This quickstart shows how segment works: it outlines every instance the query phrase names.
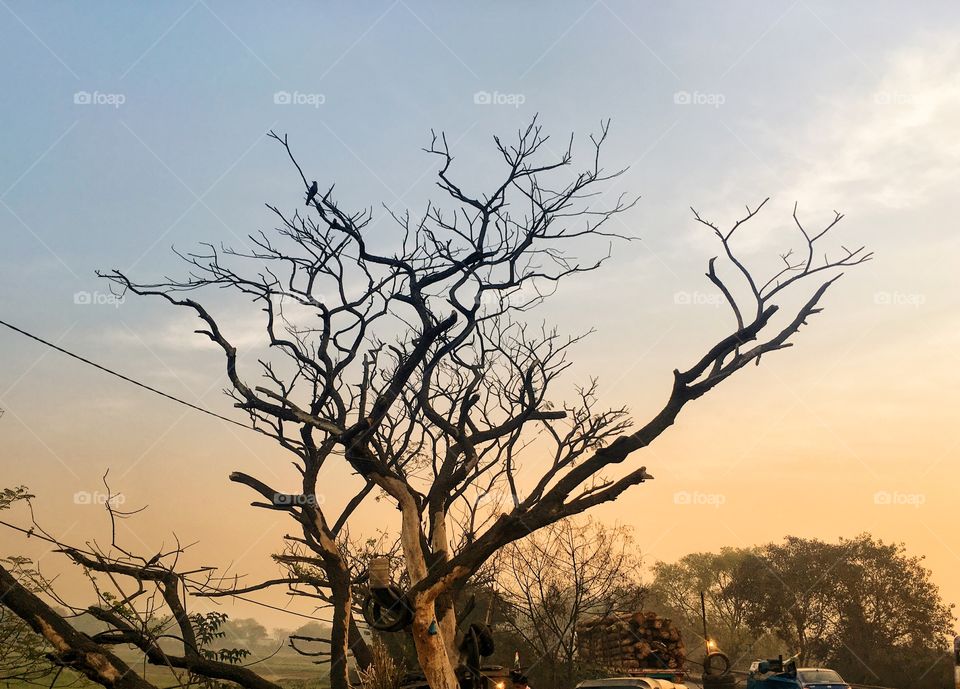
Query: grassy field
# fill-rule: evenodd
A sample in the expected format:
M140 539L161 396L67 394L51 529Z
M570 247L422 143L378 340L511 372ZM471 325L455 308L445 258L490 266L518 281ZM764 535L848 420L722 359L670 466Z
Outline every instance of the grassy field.
M249 660L243 664L267 679L289 689L326 689L329 685L326 670L313 664L310 659L290 653L283 653L261 661ZM0 681L0 689L35 689L42 687L49 689L85 689L99 686L74 673L64 671L52 685L52 677L32 684L14 680L8 681ZM161 689L180 686L169 669L150 665L144 665L142 657L138 658L133 652L120 650L117 654L145 679Z

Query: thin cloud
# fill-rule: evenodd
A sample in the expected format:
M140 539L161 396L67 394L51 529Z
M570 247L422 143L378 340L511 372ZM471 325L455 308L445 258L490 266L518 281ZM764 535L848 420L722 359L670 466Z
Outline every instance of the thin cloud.
M936 194L955 184L960 173L960 141L956 136L956 123L960 117L960 44L955 37L928 38L922 42L897 52L889 62L885 73L874 86L852 94L849 88L841 88L826 101L825 111L814 114L799 145L792 139L790 151L801 151L793 182L781 195L796 199L803 205L831 208L841 205L849 211L872 208L903 209L925 204Z

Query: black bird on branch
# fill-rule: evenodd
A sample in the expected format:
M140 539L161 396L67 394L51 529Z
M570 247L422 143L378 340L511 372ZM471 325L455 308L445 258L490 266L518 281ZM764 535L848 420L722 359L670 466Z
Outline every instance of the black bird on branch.
M307 193L307 196L305 205L309 206L317 194L318 192L318 185L317 181L312 181Z

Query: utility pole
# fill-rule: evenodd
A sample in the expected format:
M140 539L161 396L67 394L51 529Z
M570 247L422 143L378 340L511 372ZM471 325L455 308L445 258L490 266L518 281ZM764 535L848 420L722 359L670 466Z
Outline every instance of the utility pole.
M954 644L955 678L955 688L960 689L960 636L956 636L954 639Z
M711 645L709 637L708 638L705 604L705 591L700 592L702 622L703 626L703 635L706 653L709 654L711 651Z

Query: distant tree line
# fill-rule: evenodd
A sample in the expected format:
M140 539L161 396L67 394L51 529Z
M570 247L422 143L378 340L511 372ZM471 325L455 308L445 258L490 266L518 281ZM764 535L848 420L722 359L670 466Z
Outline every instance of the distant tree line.
M739 668L747 666L751 660L781 653L787 656L798 654L800 665L833 667L849 682L916 689L945 687L953 681L946 640L953 626L952 608L945 605L921 558L909 555L902 544L886 543L867 534L833 543L790 536L782 542L746 549L724 548L718 553L690 553L674 563L657 562L648 605L667 612L683 625L689 649L701 638L700 591L705 591L709 633Z
M867 534L833 543L790 536L783 541L750 548L724 548L717 552L693 552L672 563L655 562L650 586L641 585L640 553L629 527L568 518L509 546L461 591L462 624L491 622L498 650L486 662L512 666L516 654L537 689L572 686L585 677L601 676L606 670L588 665L577 650L577 627L593 617L650 609L672 618L682 628L692 666L703 656L700 592L704 591L709 635L731 658L735 668L745 669L753 659L797 654L801 665L832 667L850 682L908 689L938 689L952 682L952 662L946 645L954 619L920 558L908 554L902 544L886 543ZM49 646L17 617L0 614L0 678L32 682L48 680L59 669L46 658ZM291 637L330 638L330 625L313 621L293 631L269 631L254 619L222 620L209 648L249 650L249 660L280 655L298 655L285 641ZM365 633L364 637L388 654L398 669L416 669L418 655L409 634ZM103 626L91 618L77 620L74 626L92 636Z

